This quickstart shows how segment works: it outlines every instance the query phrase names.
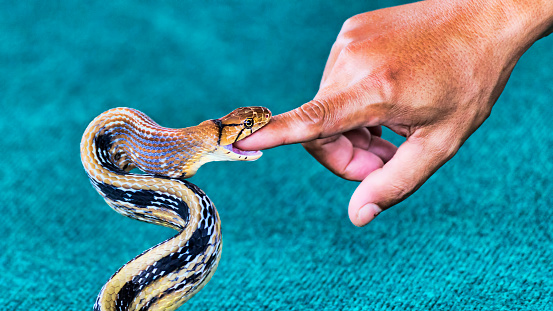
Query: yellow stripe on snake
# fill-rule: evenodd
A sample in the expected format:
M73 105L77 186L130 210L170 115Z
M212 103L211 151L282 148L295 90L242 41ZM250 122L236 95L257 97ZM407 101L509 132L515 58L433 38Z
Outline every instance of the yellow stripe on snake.
M230 160L249 161L258 159L263 153L256 151L243 151L234 147L233 143L251 134L269 122L271 114L267 108L261 107L238 108L223 118L205 121L196 126L179 129L164 128L160 126L142 112L128 108L115 108L101 114L90 123L82 138L80 150L82 162L93 186L113 209L123 215L143 221L169 227L179 231L177 235L143 252L118 270L101 289L93 310L175 310L188 300L208 282L216 269L221 254L222 240L219 216L212 202L201 189L184 179L193 176L201 165L208 162ZM144 174L130 173L135 168L142 170Z

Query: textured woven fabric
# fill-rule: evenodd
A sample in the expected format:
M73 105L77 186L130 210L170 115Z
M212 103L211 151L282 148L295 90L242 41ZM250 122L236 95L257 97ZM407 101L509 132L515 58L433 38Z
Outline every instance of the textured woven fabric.
M0 310L89 310L102 285L124 263L147 248L175 234L172 230L125 218L112 211L90 185L79 160L79 142L86 125L98 114L115 106L129 106L143 111L165 127L184 127L224 115L239 106L258 105L269 107L276 115L313 98L331 46L344 20L357 13L401 3L397 1L145 1L0 1L0 106L0 190ZM202 167L191 181L203 188L217 206L222 220L224 247L219 268L211 282L181 310L553 310L553 226L553 188L550 175L553 170L553 37L538 41L520 61L489 119L466 143L457 155L408 200L384 213L363 229L352 226L347 215L347 203L357 184L341 180L324 169L297 144L269 150L255 163L212 163ZM400 144L395 134L385 132L385 136Z

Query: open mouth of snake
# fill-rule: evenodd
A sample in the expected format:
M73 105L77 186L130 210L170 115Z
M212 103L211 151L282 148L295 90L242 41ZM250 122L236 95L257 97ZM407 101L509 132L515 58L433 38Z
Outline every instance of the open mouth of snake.
M262 152L260 151L250 151L242 150L234 146L234 144L231 144L227 145L223 145L222 147L229 151L238 155L247 156L257 156L262 154Z

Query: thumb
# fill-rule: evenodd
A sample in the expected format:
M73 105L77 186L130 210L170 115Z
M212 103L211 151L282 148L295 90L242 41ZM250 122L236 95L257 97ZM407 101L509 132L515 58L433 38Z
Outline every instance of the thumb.
M319 138L323 138L363 126L376 126L378 122L377 117L371 110L365 108L363 112L351 111L352 108L342 107L346 104L339 101L332 102L321 99L317 99L309 102L295 109L273 117L269 123L250 136L236 143L235 146L244 150L258 150L271 148L282 145L308 142ZM355 107L352 109L358 109L359 105L349 105ZM373 114L370 119L364 116Z
M432 174L456 153L458 146L443 138L426 136L424 137L414 134L407 139L398 149L393 158L381 168L374 171L364 179L352 195L348 210L350 219L355 226L363 226L373 220L380 212L405 199L422 185Z

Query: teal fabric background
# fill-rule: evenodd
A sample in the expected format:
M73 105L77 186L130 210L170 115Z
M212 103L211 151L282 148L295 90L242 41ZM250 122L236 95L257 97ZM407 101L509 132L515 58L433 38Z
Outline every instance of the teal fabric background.
M275 114L285 112L314 97L330 48L344 20L355 14L399 3L403 1L150 1L0 1L0 190L0 310L90 310L101 287L120 266L145 249L175 234L172 230L125 218L112 211L91 187L79 160L79 142L86 125L98 114L115 106L139 108L165 127L184 127L224 115L239 106L258 105L269 107ZM259 161L252 163L210 163L190 180L200 186L217 205L223 223L224 249L219 268L210 284L180 310L553 310L552 226L553 112L553 37L539 41L521 60L489 119L466 143L458 154L409 199L384 213L365 228L355 228L347 217L347 204L357 183L341 180L324 169L297 144L266 151ZM388 131L384 136L399 144L402 140Z

